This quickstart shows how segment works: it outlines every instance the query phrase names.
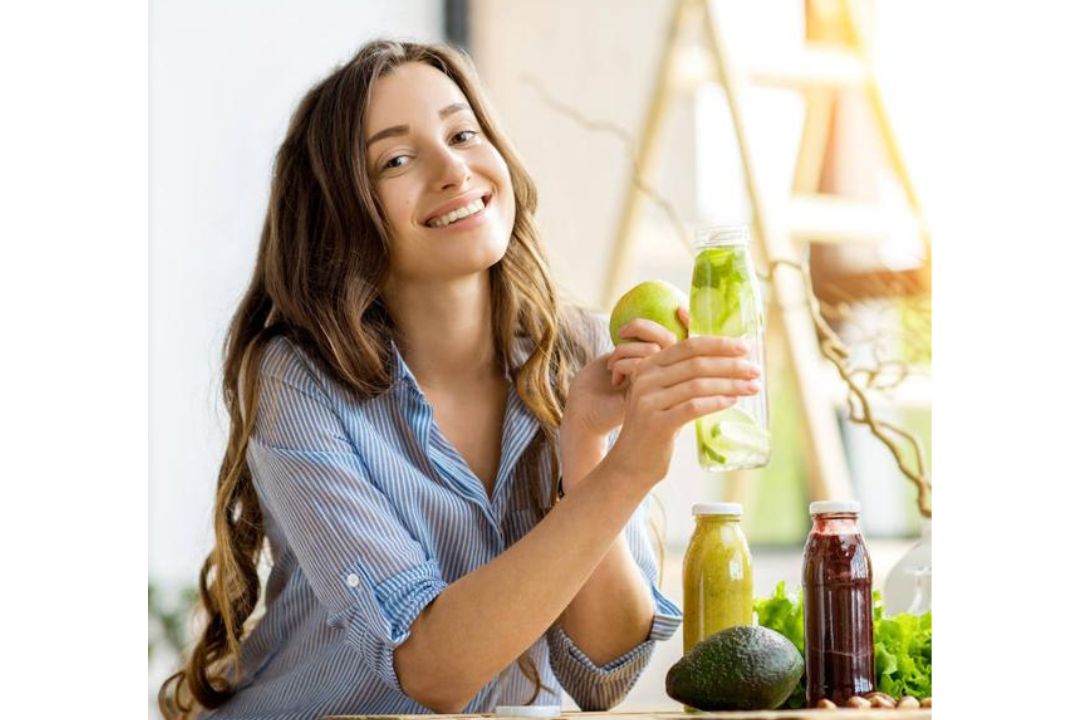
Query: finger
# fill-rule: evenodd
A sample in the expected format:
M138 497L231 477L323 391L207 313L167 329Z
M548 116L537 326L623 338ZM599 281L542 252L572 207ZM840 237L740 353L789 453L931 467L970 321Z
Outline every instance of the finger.
M617 374L622 378L633 378L635 374L636 369L642 361L640 358L627 358L620 361L614 365L612 369L613 377L612 376L613 384L618 385L615 375Z
M607 361L607 366L609 370L619 361L627 357L641 358L656 354L662 350L661 345L651 342L628 342L620 345L611 353Z
M675 344L677 339L674 333L656 322L642 318L637 318L622 326L619 331L619 336L624 339L655 343L664 348Z
M690 325L690 321L689 310L684 306L680 306L677 311L677 315L679 319L687 330L689 332Z
M761 370L758 365L744 358L723 357L701 355L691 357L675 364L661 367L656 371L658 387L670 387L694 378L712 377L745 380L754 380L761 377Z
M693 398L720 395L735 397L750 396L760 392L760 384L755 380L741 380L726 378L694 378L656 393L656 404L662 410L668 410Z
M735 404L736 398L721 395L719 396L695 397L671 408L665 414L665 418L678 428L693 420L730 407Z
M742 339L717 336L697 336L664 349L654 360L656 364L662 366L669 366L695 356L706 355L737 357L745 355L749 350L748 344Z

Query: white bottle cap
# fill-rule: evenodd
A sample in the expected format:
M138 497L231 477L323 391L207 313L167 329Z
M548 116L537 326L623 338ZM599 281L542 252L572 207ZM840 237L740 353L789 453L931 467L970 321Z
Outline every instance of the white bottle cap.
M496 716L501 717L546 718L558 718L562 713L561 707L557 705L544 705L514 706L500 705L496 707Z
M702 515L709 516L716 515L739 516L743 515L743 509L741 504L737 503L699 503L692 506L693 515L697 516Z
M851 500L828 500L824 501L816 501L809 504L809 511L811 515L831 513L854 513L856 514L860 512L860 506L859 502Z

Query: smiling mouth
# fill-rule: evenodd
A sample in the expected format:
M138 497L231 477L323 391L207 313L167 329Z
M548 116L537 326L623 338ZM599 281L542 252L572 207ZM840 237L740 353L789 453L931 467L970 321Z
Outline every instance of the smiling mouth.
M450 226L460 221L467 219L484 210L489 205L492 194L489 193L484 195L477 200L463 207L435 218L433 218L424 223L427 228L438 229Z

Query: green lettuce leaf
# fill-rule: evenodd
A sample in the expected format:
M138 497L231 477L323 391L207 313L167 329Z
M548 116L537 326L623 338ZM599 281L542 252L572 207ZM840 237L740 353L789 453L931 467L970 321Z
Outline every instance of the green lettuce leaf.
M932 613L928 612L918 616L904 613L886 618L882 616L875 620L875 658L878 689L896 697L911 695L917 698L931 697L932 633ZM879 603L881 598L875 597Z
M780 581L777 586L774 595L768 598L755 600L754 607L759 625L772 629L782 634L796 646L800 653L804 655L804 617L802 591L790 597L787 593L785 581ZM789 708L803 708L806 703L805 673L783 706Z

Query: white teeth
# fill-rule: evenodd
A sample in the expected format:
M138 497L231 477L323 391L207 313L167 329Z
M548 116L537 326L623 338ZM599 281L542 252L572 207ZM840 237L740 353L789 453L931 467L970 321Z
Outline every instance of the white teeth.
M428 225L434 227L443 227L468 216L475 214L484 208L484 203L482 199L477 199L470 204L429 221Z

